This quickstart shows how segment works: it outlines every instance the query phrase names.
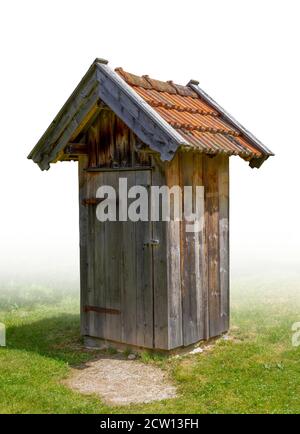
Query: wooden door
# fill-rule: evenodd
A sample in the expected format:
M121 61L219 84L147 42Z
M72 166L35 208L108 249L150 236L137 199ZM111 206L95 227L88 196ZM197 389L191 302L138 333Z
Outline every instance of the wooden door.
M83 310L86 317L86 329L85 334L92 336L119 342L151 348L153 344L153 317L152 250L147 244L152 237L151 221L119 221L119 214L120 201L119 192L119 178L126 178L128 187L139 185L147 187L150 195L151 175L151 170L141 170L139 171L107 171L87 173L86 192L87 199L91 199L87 205L87 247L86 251L87 261L86 284L87 292L85 304ZM100 222L96 216L96 204L92 202L97 190L101 185L108 185L113 187L117 193L117 221L110 221ZM128 206L135 199L128 199Z

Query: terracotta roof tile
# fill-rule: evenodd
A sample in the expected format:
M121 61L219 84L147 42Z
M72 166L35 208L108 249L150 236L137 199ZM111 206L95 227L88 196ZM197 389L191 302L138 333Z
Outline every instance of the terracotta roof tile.
M134 86L138 86L146 89L150 89L152 88L151 84L147 82L147 80L143 77L138 76L124 71L121 67L117 68L115 70L129 85Z
M177 94L176 88L169 83L154 79L151 78L147 75L143 75L142 78L144 78L151 86L151 88L159 92L165 92L171 94Z
M116 72L132 87L134 91L148 103L166 121L181 134L184 139L193 147L207 153L225 153L229 155L239 155L246 159L254 157L259 157L263 154L257 149L246 139L242 135L240 131L222 118L221 114L200 97L194 90L189 87L176 84L171 81L165 82L153 79L146 75L142 76L138 76L127 72L120 68L116 68Z
M193 98L198 99L198 95L191 89L189 87L176 84L172 81L171 80L167 82L174 87L177 93L182 96L188 96Z

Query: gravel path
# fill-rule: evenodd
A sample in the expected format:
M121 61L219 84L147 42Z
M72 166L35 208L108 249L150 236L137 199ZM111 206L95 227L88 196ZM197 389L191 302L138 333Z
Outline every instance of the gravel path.
M73 370L71 377L64 383L75 390L85 394L98 394L104 402L111 405L127 405L133 403L145 403L176 397L176 389L170 382L167 377L166 373L159 368L139 362L138 360L126 360L118 357L108 358L106 357L87 363L79 368Z

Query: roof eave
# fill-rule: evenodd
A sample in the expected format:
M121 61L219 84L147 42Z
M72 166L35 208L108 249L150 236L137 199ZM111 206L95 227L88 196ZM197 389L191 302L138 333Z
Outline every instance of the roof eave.
M39 165L42 170L48 170L50 166L51 158L47 162L47 157L44 161L44 155L48 153L47 145L50 146L55 140L53 138L66 128L66 123L68 119L72 121L70 111L73 107L72 117L78 115L79 109L84 101L86 103L91 89L94 90L94 94L92 95L96 100L95 93L95 89L93 89L93 77L95 74L95 61L93 63L79 83L46 130L29 154L27 158L32 160ZM104 62L108 62L103 59L100 59Z
M260 151L262 155L261 157L253 158L250 160L249 164L251 168L258 168L267 160L269 156L274 156L275 154L264 145L251 133L243 126L231 115L203 90L199 86L199 82L195 80L190 80L187 85L196 92L198 96L220 113L223 119L238 130L245 139L258 150Z
M268 159L270 155L264 155L263 157L253 158L252 157L249 161L249 166L252 168L257 168L257 169L261 167L264 162ZM272 155L274 155L273 153Z

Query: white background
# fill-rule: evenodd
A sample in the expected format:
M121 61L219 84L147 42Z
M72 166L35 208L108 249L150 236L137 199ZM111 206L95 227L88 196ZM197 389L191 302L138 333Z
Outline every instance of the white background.
M188 1L101 1L85 0L17 1L1 2L0 21L1 67L0 71L1 103L1 153L0 188L1 196L0 233L0 277L7 279L35 279L39 276L78 276L78 256L77 163L57 163L47 172L43 172L26 157L95 58L103 57L108 59L111 67L121 66L131 72L185 84L192 78L200 80L200 86L275 153L259 170L249 168L246 162L237 157L231 158L231 261L233 270L246 270L253 274L260 268L285 272L288 268L299 267L300 262L299 205L299 115L300 85L299 50L300 34L298 1L255 1Z

